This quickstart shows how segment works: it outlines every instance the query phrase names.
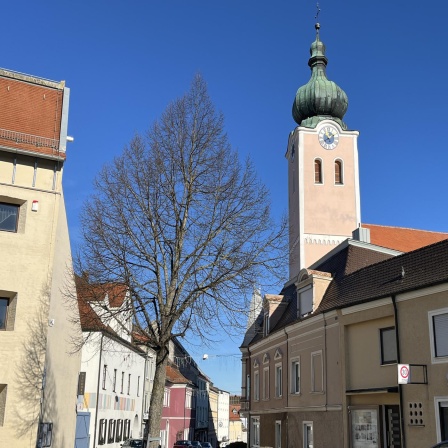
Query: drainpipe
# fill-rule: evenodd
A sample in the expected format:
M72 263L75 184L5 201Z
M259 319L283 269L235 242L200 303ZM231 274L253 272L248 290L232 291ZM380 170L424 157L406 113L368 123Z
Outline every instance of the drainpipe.
M396 301L396 295L392 293L392 301L394 312L394 318L396 334L397 359L397 364L401 364L400 347L399 330L399 326L398 311ZM403 400L403 396L402 389L403 385L398 384L399 398L399 408L400 424L401 440L401 444L402 448L406 448L406 444L404 428Z
M97 443L97 435L98 413L99 393L99 389L101 370L102 353L103 343L103 339L104 335L102 332L101 337L100 347L99 366L98 370L97 387L96 405L95 412L95 417L94 434L93 447L95 448Z

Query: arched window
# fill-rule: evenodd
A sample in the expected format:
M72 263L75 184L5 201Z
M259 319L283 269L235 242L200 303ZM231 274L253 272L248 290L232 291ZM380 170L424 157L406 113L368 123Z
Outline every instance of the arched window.
M340 160L336 160L335 163L335 184L343 184L343 170L342 161Z
M322 183L322 161L319 159L315 159L314 164L314 169L315 183L320 184Z

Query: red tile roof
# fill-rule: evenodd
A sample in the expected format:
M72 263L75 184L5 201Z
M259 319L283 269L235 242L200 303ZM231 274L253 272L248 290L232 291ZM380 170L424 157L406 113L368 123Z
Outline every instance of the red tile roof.
M409 252L434 243L439 242L448 238L448 233L428 231L422 230L398 227L368 224L367 224L362 223L362 227L370 229L370 242L375 245L404 252Z
M181 374L176 365L172 364L168 364L166 367L166 380L174 384L191 384L191 382Z
M85 301L93 301L97 302L104 301L107 295L111 307L117 308L121 307L126 297L127 289L126 285L116 282L112 282L101 284L93 284L89 283L88 279L84 277L76 276L75 281L78 295L78 299L82 299Z

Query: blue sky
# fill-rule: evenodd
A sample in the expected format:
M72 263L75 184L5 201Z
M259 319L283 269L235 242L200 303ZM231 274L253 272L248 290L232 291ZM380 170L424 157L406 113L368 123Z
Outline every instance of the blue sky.
M78 243L78 215L84 199L88 196L93 178L103 164L117 155L136 132L143 132L164 109L167 103L187 90L194 74L200 71L207 82L212 100L224 114L230 141L243 157L250 154L261 177L270 189L275 213L287 212L285 152L288 134L295 126L290 112L296 89L309 80L309 47L314 38L316 2L309 0L229 0L220 2L212 0L126 0L35 1L24 0L3 5L1 67L59 81L64 79L71 91L68 133L76 139L68 148L64 177L66 204L73 247ZM345 120L349 128L360 131L359 146L362 222L448 232L446 204L446 167L448 163L448 126L446 122L448 100L446 51L448 40L448 2L441 0L429 2L397 0L393 1L320 0L321 38L327 46L328 76L345 90L350 101ZM231 356L211 356L199 364L218 387L234 392L240 389L240 363ZM193 348L200 361L203 352L225 355L237 354L240 339L205 349Z

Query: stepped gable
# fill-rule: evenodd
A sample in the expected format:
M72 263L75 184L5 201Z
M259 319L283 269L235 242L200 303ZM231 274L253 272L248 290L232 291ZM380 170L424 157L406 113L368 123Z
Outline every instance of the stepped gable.
M386 297L395 294L430 286L448 281L448 239L444 241L427 246L412 252L406 253L364 268L340 278L336 278L329 286L315 314L326 311Z
M448 239L448 233L442 232L437 232L399 227L379 225L367 224L362 223L362 227L370 229L370 239L371 243L379 246L397 250L404 252L409 252L434 243Z

